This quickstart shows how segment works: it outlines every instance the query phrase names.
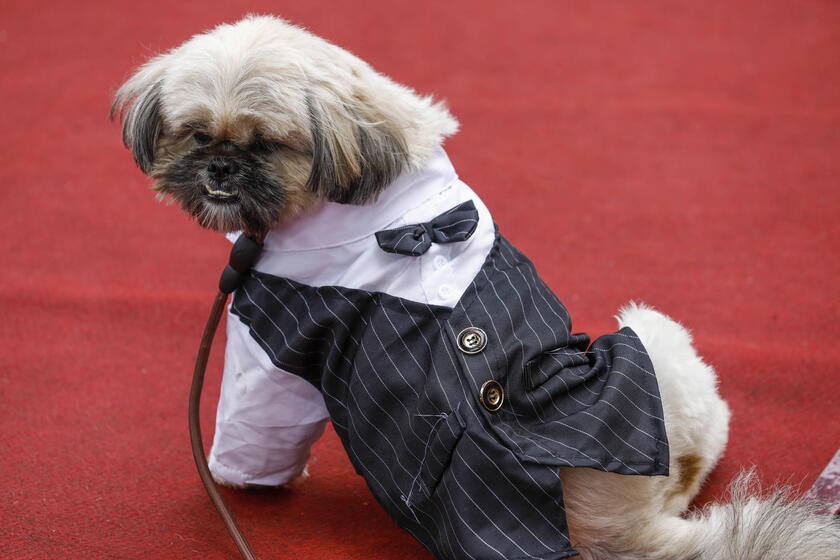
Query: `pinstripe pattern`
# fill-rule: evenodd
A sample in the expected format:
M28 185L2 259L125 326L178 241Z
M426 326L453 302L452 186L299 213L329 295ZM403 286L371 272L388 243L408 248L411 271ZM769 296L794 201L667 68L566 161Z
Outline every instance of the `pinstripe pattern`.
M430 305L375 292L332 286L312 287L255 270L236 293L231 308L278 367L305 378L323 392L333 423L358 473L365 478L373 494L398 523L441 559L559 559L574 555L566 528L558 466L585 466L624 474L665 475L668 471L668 451L657 384L649 357L630 328L599 338L590 347L587 335L571 334L571 321L565 308L539 278L532 264L499 235L482 269L454 308ZM489 341L485 351L469 356L458 349L457 334L470 325L484 329ZM491 413L480 404L479 388L491 378L503 385L506 399L501 409Z

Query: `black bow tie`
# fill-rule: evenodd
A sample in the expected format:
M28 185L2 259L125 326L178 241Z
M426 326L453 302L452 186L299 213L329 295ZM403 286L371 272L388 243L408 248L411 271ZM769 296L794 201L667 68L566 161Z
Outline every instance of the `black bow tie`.
M412 256L420 256L428 250L433 242L438 243L447 243L464 241L470 237L476 229L479 217L478 213L473 202L469 200L451 209L428 222L400 227L393 229L380 231L375 234L379 246L386 252L395 253Z

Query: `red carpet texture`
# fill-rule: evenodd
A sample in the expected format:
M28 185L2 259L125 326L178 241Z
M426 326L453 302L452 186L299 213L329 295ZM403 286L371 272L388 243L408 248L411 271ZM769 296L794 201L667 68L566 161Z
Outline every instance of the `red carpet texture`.
M728 481L740 468L755 465L765 480L810 485L840 445L840 308L837 297L840 241L840 2L827 1L609 2L366 1L316 2L55 2L6 0L0 6L0 127L0 255L0 559L231 559L235 551L197 479L188 446L186 403L192 361L229 244L219 235L202 230L173 207L158 204L106 116L112 93L147 55L175 46L192 34L251 12L280 14L354 52L398 81L446 99L463 128L446 146L462 178L484 198L505 234L535 261L543 277L568 306L578 329L596 335L614 329L613 313L631 298L654 305L692 328L699 350L719 371L722 392L734 410L729 448L697 504L721 497ZM330 430L314 449L310 479L292 490L225 494L260 557L305 560L430 560L430 555L390 521L354 472ZM223 345L220 335L211 365L203 414L205 437L211 437Z

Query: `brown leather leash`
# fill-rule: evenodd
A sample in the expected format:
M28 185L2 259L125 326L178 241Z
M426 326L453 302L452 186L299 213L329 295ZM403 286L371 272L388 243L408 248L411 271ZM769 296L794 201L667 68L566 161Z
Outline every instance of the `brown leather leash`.
M195 363L189 399L188 421L192 452L199 476L210 498L220 515L242 558L246 560L257 560L218 489L209 470L203 446L200 425L200 402L206 368L212 343L227 301L228 294L232 293L244 280L259 256L262 246L262 241L243 233L236 241L231 251L229 263L225 268L219 281L219 291L216 295L204 330Z

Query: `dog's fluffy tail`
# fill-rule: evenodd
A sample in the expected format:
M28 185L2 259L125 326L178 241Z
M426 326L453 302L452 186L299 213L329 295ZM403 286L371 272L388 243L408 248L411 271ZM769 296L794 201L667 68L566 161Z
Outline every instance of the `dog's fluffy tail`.
M634 550L614 551L591 549L584 552L584 557L593 560L840 560L840 519L829 514L820 513L820 505L794 496L790 488L776 488L770 491L763 491L754 472L748 471L739 475L730 485L730 502L712 504L674 523L664 523L662 527L653 527L643 540L635 542Z
M689 518L699 529L700 537L695 547L694 557L700 560L840 560L840 521L830 515L818 513L819 505L793 496L790 488L778 488L769 493L763 492L757 478L753 472L745 472L738 476L731 485L731 498L728 504L712 504Z

